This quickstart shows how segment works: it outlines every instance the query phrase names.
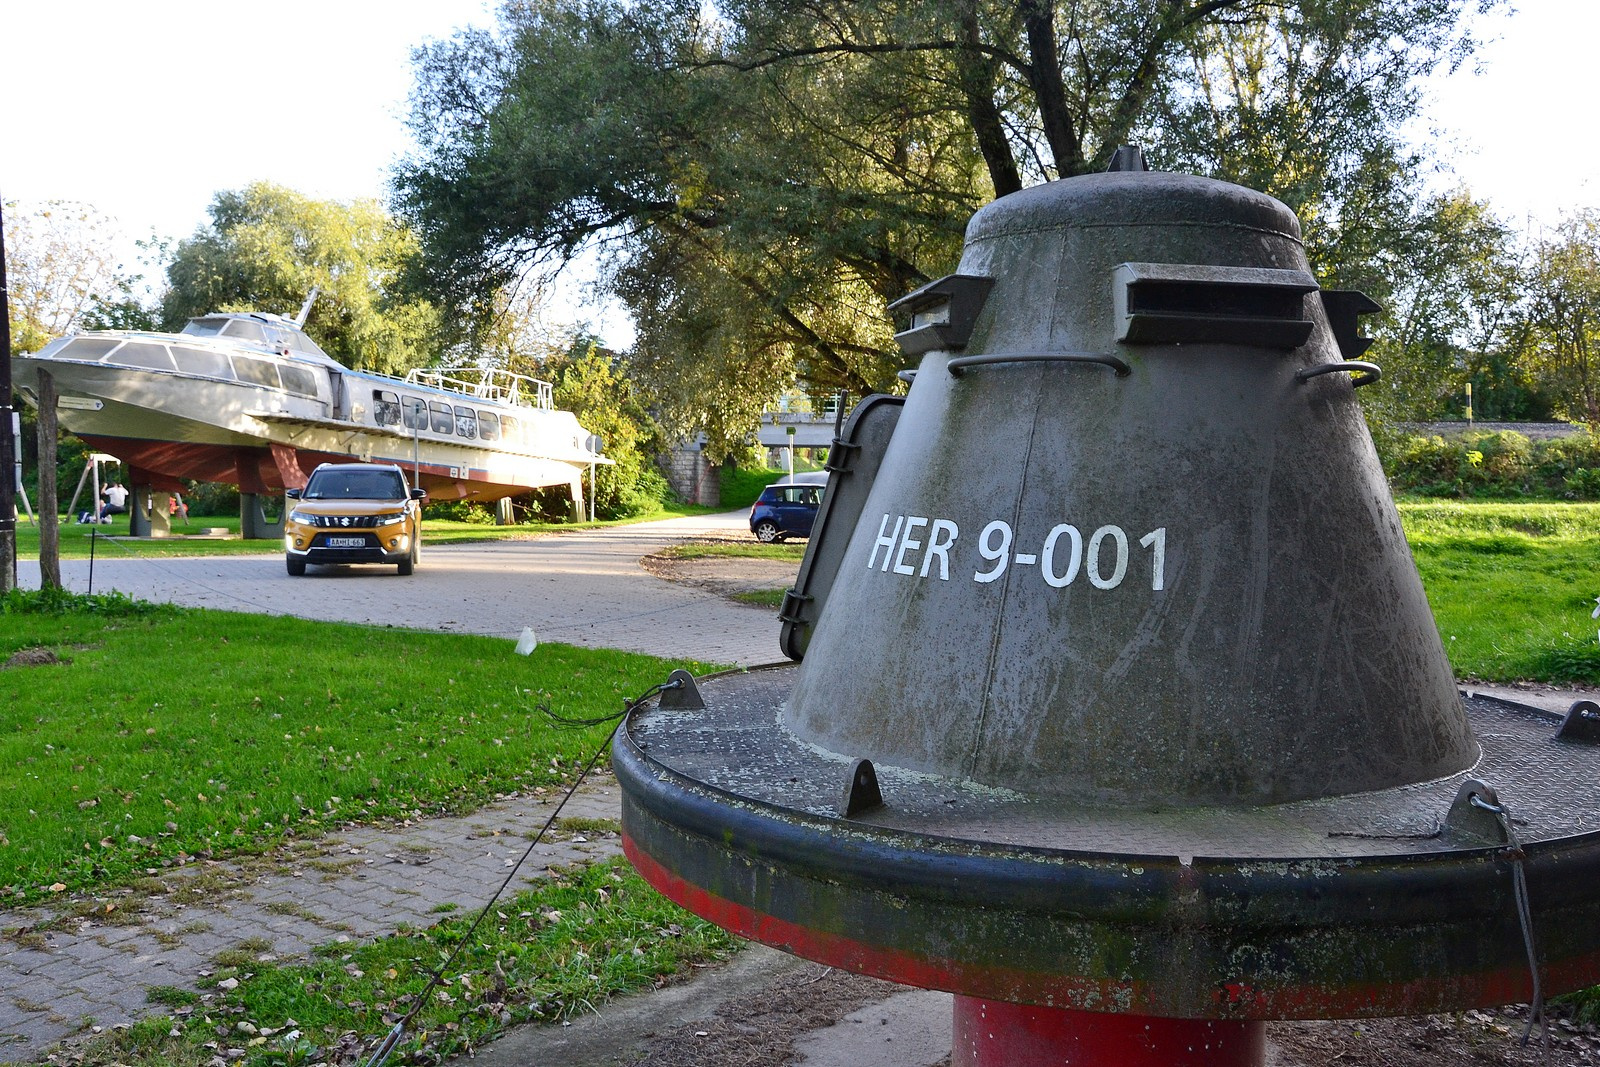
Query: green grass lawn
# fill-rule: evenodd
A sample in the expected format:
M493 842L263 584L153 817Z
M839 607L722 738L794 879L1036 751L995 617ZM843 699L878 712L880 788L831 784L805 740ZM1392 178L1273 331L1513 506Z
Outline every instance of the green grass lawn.
M141 605L116 596L92 598L88 610L14 610L48 598L13 594L0 617L0 662L22 649L46 649L58 662L0 670L0 763L7 785L0 793L0 894L15 903L42 898L55 883L77 890L129 878L162 861L263 850L297 834L313 834L338 823L468 810L498 794L562 781L604 741L606 727L574 730L551 724L541 708L571 717L619 710L626 699L665 679L674 665L651 657L546 644L522 658L506 639L308 622L298 619Z
M1412 500L1400 503L1403 524L1452 667L1459 677L1493 681L1524 679L1593 685L1600 682L1600 622L1590 618L1600 592L1600 505L1573 503L1462 503Z
M22 653L31 664L0 668L0 905L61 901L68 916L118 902L157 875L194 870L203 884L206 859L271 854L340 825L470 811L501 794L562 789L607 741L609 725L571 728L547 716L590 717L613 712L681 666L702 673L712 666L546 643L524 658L504 639L335 624L146 604L120 597L15 592L0 601L0 663ZM466 1048L513 1021L564 1019L616 993L650 987L682 969L733 951L737 940L671 905L620 864L573 871L499 905L415 1023L396 1063ZM207 1065L218 1055L218 1019L246 1065L307 1062L338 1044L377 1038L416 1000L432 972L463 939L474 915L460 915L361 945L331 943L311 963L263 963L248 945L216 962L205 1003L191 991L163 986L151 994L156 1003L181 1010L93 1040L71 1060L79 1064ZM230 1029L238 1018L280 1035L258 1042ZM3 921L0 930L25 942L39 932Z
M683 559L724 558L753 558L792 561L798 565L805 553L806 542L764 543L753 541L747 542L697 542L671 546L664 554Z

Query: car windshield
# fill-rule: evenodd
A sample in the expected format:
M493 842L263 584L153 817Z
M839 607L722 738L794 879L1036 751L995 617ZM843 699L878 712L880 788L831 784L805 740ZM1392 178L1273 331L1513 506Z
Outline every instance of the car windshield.
M398 500L406 497L403 480L399 472L378 470L344 471L317 471L310 480L303 495L307 499L369 499Z

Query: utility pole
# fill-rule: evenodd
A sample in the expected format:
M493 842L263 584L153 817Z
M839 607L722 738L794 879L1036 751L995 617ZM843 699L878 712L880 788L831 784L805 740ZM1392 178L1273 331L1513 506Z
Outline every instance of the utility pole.
M16 520L16 496L18 464L15 433L16 421L11 365L11 338L9 292L6 279L3 216L3 197L0 197L0 472L0 537L0 596L17 587Z

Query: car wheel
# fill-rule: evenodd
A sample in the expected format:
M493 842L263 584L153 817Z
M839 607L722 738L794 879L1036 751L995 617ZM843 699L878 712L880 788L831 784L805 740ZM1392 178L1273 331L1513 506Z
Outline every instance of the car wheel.
M286 568L289 576L301 576L305 575L307 565L304 559L292 557L286 557Z
M763 520L757 524L754 533L758 540L764 543L776 543L782 539L782 532L775 523L769 520Z
M398 564L398 575L407 576L413 574L419 557L418 541L413 537L409 555Z

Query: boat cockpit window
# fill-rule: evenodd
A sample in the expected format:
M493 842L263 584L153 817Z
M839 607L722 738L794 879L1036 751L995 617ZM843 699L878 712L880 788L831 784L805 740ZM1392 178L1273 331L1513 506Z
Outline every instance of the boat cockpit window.
M266 340L261 323L246 319L231 318L219 316L190 319L181 332L186 335L197 336L225 336L231 339L252 343L262 343Z
M447 434L453 433L455 426L454 412L450 406L440 402L429 402L429 407L431 418L431 430L438 433Z
M233 374L226 354L212 349L178 345L172 348L172 354L179 370L184 373L228 380L233 380Z
M476 439L478 435L478 424L476 411L466 408L456 408L456 434L461 437L469 439Z
M234 355L232 358L235 371L240 381L276 389L281 388L276 364L268 360Z
M128 342L116 351L110 361L131 366L170 371L175 369L175 364L166 346L158 344Z
M418 398L407 396L401 399L403 425L410 429L419 429L428 427L428 415L425 402Z
M57 353L57 358L93 361L99 361L121 343L120 339L110 338L79 337L71 340Z
M501 417L502 437L506 440L520 443L522 439L521 434L521 426L519 420L513 416L505 415Z
M478 417L480 438L485 441L497 441L500 436L500 430L499 419L495 414L487 412L479 412Z
M319 355L326 355L323 351L310 337L299 331L290 331L289 336L293 347L298 351Z
M367 499L402 500L408 498L403 478L397 472L378 470L341 470L334 468L314 472L301 496L305 499Z
M398 398L395 393L383 390L373 390L373 406L375 422L380 426L387 426L398 425L401 420L401 410Z
M228 319L224 328L218 332L223 336L238 340L257 343L265 343L269 340L263 327L260 323L241 319Z
M290 363L283 363L278 366L285 390L309 397L315 397L317 393L316 375L308 368Z

